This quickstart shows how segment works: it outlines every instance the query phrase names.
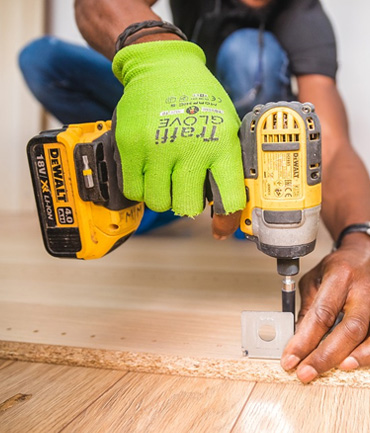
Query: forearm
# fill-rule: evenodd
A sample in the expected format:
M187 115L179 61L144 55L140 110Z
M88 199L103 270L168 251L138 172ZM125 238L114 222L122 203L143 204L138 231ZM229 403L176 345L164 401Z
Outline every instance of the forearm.
M336 239L343 228L351 224L370 220L370 180L365 166L350 144L348 129L347 118L344 107L333 80L320 76L306 76L298 79L300 91L299 96L301 100L312 102L315 106L322 126L322 167L323 179L322 186L323 190L322 217L324 222L334 239Z
M323 167L323 194L322 217L334 240L338 238L339 234L343 228L351 224L370 221L370 180L366 169L363 163L351 147L345 147L326 164Z
M148 20L160 20L160 17L153 12L151 7L157 0L98 0L75 0L75 14L77 26L85 40L95 49L111 60L115 53L115 42L124 29L133 23ZM169 33L161 33L140 38L137 42L143 42L151 40L179 39L176 35Z

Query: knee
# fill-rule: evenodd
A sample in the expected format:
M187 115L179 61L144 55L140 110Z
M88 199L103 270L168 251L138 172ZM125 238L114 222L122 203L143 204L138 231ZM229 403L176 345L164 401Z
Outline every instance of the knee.
M244 77L255 77L258 66L260 55L262 49L262 66L265 76L276 74L280 71L282 66L288 62L287 55L279 43L274 35L270 32L265 31L263 34L263 42L260 41L260 31L257 29L246 28L235 31L221 44L217 57L217 70L222 74L225 69L232 69L237 72L242 71Z
M52 71L57 65L57 59L56 55L58 40L55 38L50 36L46 36L35 40L26 45L19 53L18 58L18 62L20 69L27 84L36 96L41 92L52 78Z
M256 29L248 29L241 29L234 32L225 39L221 45L217 54L216 67L217 71L222 75L226 70L243 71L243 75L254 75L258 61L259 39L259 31Z
M282 75L289 75L288 66L289 62L287 54L281 46L277 39L273 34L269 32L264 32L264 45L262 58L264 75L266 80L280 80L283 78Z

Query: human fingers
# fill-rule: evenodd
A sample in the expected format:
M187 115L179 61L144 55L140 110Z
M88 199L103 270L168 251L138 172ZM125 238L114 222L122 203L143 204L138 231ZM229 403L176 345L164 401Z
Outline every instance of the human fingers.
M339 366L339 368L346 371L355 369L361 367L366 367L370 366L370 337L368 332L367 339L361 344L344 359Z
M321 269L320 265L318 265L308 272L300 279L299 284L300 297L301 301L300 309L298 315L296 326L299 327L303 319L311 307L314 301L320 286L321 282Z
M212 222L212 229L214 239L222 240L226 239L230 235L236 231L240 223L241 213L243 211L238 211L231 214L226 215L222 215L214 214Z
M314 351L319 344L322 338L333 325L347 298L347 286L346 281L343 281L343 275L336 272L327 272L324 276L314 302L302 319L297 331L285 348L282 356L281 363L282 367L286 370L293 369L313 351Z
M307 383L319 375L342 363L365 338L368 332L370 316L370 307L369 302L364 301L363 293L359 291L353 291L344 309L345 313L342 321L324 341L307 357L300 364L297 369L297 376L303 383ZM351 362L347 360L347 365Z

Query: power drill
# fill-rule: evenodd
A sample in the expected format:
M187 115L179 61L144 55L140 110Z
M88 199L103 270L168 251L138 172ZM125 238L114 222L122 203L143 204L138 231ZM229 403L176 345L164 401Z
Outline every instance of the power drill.
M318 228L321 203L321 133L319 120L311 103L279 102L258 105L244 117L240 131L247 196L247 205L242 214L240 227L248 239L255 242L259 250L277 259L277 272L283 276L282 293L282 312L292 312L295 318L295 282L292 277L299 272L299 258L314 250Z
M299 258L311 252L314 248L319 218L321 195L321 159L320 126L312 105L295 102L282 102L256 106L244 119L240 131L248 204L242 215L240 226L248 239L253 240L261 251L277 259L278 271L283 277L283 311L294 312L295 298L295 284L292 278L299 270ZM27 152L42 234L46 249L52 256L85 259L100 258L127 240L139 226L144 210L144 204L127 200L118 188L117 167L114 156L115 151L110 121L69 125L59 129L42 132L28 142Z
M100 258L120 245L132 235L139 225L144 212L144 204L127 200L118 188L117 169L114 156L115 149L111 129L111 122L101 122L67 125L60 129L45 131L30 140L27 147L28 158L42 234L45 247L50 254L56 257L87 259Z

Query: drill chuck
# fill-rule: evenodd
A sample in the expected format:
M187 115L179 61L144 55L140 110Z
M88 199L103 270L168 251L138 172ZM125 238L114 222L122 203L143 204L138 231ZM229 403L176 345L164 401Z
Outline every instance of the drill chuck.
M295 275L299 273L299 258L277 258L277 270L279 275L286 276L291 276Z

